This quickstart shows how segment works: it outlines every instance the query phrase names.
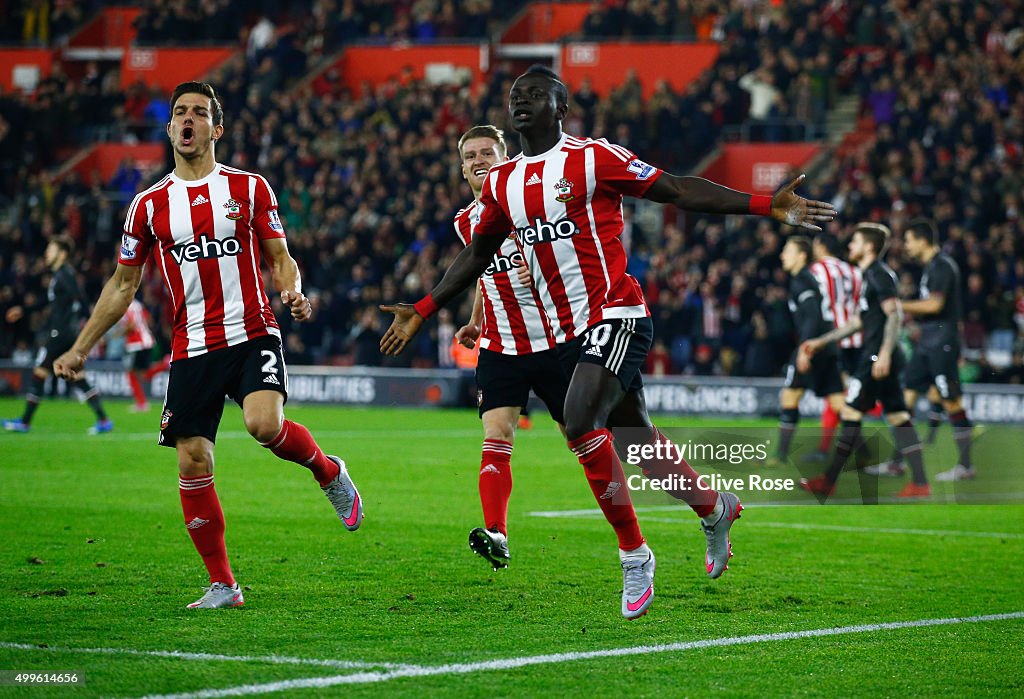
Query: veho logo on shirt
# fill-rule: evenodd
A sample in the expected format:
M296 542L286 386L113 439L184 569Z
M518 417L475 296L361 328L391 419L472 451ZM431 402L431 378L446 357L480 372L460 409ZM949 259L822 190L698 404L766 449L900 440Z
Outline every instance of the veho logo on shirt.
M496 274L508 272L518 266L525 264L525 260L518 250L506 256L499 253L495 254L492 262L486 269L483 274L485 276L492 276Z
M194 262L200 259L208 259L239 255L242 249L240 241L234 236L221 239L213 238L202 234L198 239L192 242L180 244L171 248L170 252L175 261L180 265L186 262Z
M533 225L516 229L516 235L521 245L535 245L541 243L551 243L561 239L568 239L578 234L580 230L574 220L568 218L553 222L543 221L539 217L534 219Z

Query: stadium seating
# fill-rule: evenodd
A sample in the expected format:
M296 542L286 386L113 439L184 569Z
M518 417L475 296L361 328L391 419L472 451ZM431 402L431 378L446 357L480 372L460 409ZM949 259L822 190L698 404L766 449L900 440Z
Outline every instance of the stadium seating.
M1024 344L1024 253L1021 232L1024 131L1021 32L997 3L975 2L952 6L908 3L858 4L807 1L783 4L761 18L739 0L726 3L614 3L584 20L578 35L591 38L683 37L721 42L719 62L680 95L664 84L642 107L630 80L606 95L578 91L566 130L615 140L674 172L689 172L716 144L738 140L800 140L825 134L826 114L841 99L856 98L860 112L851 132L827 153L810 179L806 195L834 200L842 214L830 230L844 238L853 222L867 218L889 222L897 233L890 259L909 293L918 270L900 259L902 224L918 214L937 218L945 247L961 264L966 290L968 357L977 380L1021 380L1021 351ZM311 82L317 63L356 39L386 42L481 37L525 3L503 3L496 20L491 2L478 2L454 21L445 3L346 2L291 2L268 18L259 4L211 3L246 19L245 27L210 22L204 35L151 2L138 21L139 40L178 43L186 36L247 47L210 77L224 101L227 129L218 149L219 161L264 172L277 190L292 249L320 311L314 324L285 328L289 352L317 363L377 362L381 358L368 350L386 318L368 312L382 299L414 299L431 286L460 248L450 228L451 215L470 198L452 151L460 131L481 120L503 121L502 106L515 69L498 62L483 85L444 85L399 79L357 94L324 73ZM94 295L111 268L112 242L125 200L145 179L127 162L114 181L51 180L46 174L80 144L105 139L161 140L166 96L137 85L122 86L96 65L75 80L57 71L31 96L0 94L0 193L10 203L0 221L0 310L41 293L42 271L38 258L47 235L67 228L86 254L80 269ZM663 227L633 220L631 271L645 285L659 340L657 371L775 376L791 348L785 285L777 260L782 240L778 227L750 218L677 217L669 212ZM36 322L31 315L3 326L0 358L26 351ZM423 334L405 363L437 364L436 335ZM155 318L163 317L158 283L146 293ZM252 39L264 20L277 28L274 39ZM464 303L455 318L469 316Z

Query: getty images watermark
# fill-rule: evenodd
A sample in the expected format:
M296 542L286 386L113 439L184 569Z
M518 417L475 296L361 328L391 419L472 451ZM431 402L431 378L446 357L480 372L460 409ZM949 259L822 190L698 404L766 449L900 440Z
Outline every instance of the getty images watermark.
M766 463L770 456L771 438L750 442L733 441L736 435L730 435L730 441L697 441L690 439L674 440L669 438L655 442L640 443L628 440L625 445L625 462L630 465L663 470L657 466L669 465L678 466L684 462L694 465L726 465L737 467L747 464L756 465ZM649 476L634 473L627 476L627 487L632 491L683 491L688 490L709 491L714 490L775 492L796 490L797 482L794 478L763 473L731 474L727 475L714 472L701 473L696 479L675 473L656 473ZM622 438L635 430L623 430ZM616 440L620 437L617 429Z
M842 504L846 505L906 503L899 493L910 480L909 469L898 464L899 456L886 423L865 423L857 445L844 461L833 493L809 492L801 487L801 479L813 480L825 472L835 460L836 437L823 439L820 426L808 419L781 450L779 425L723 420L719 425L699 424L675 427L661 426L662 438L655 440L649 428L613 428L614 446L622 461L625 483L616 490L636 503L653 506L678 505L679 501L700 501L699 493L725 490L735 492L748 504L799 505ZM932 492L926 502L1003 504L1024 501L1024 453L1019 449L1024 431L1021 425L990 425L972 447L971 456L978 477L968 480L948 482L936 476L956 466L960 455L949 426L941 426L934 443L925 443L923 456Z

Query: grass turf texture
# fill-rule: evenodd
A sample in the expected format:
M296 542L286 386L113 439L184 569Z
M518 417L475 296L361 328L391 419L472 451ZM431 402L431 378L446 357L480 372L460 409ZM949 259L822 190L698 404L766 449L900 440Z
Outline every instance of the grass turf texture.
M202 592L206 575L182 525L173 451L154 445L158 410L140 416L113 402L114 434L88 438L89 411L76 403L44 402L31 434L1 434L0 642L71 648L112 648L432 665L864 624L1024 611L1024 508L1019 504L756 507L758 500L814 502L802 493L745 495L750 507L734 530L735 559L722 580L710 581L703 572L703 538L695 518L660 495L638 496L641 524L658 558L657 597L649 615L630 624L619 615L621 580L612 532L592 515L544 518L527 513L595 508L581 471L546 417L536 414L534 430L519 434L513 460L515 486L510 512L512 567L495 573L465 545L467 533L480 519L476 487L481 429L472 411L425 411L292 406L288 416L307 425L327 451L345 458L365 500L366 520L358 533L346 533L308 472L261 449L244 432L239 411L228 405L217 447L217 486L227 518L227 545L236 575L246 590L245 608L210 612L183 609ZM1018 647L1024 622L1018 619L720 647L302 690L302 696L582 696L625 694L632 696L1006 696L1024 691L1024 665ZM77 689L0 687L0 696L126 696L203 690L361 672L323 667L0 648L0 671L84 671L87 684ZM992 429L976 446L977 481L966 489L1018 502L1024 493L1020 426ZM726 428L773 434L774 423L666 418L660 424L700 432ZM953 446L946 425L925 458L948 466ZM872 531L881 528L954 532L1005 532L1006 538ZM3 415L19 415L22 401L0 400ZM857 495L857 478L847 474L840 494ZM884 481L879 494L894 493L903 481ZM936 497L955 497L961 487L945 486Z

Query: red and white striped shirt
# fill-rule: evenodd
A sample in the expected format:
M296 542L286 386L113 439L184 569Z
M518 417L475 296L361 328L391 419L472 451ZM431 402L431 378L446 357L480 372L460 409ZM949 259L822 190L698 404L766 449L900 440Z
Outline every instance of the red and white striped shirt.
M513 236L510 232L490 265L482 274L479 282L482 294L483 314L480 348L509 355L522 355L552 349L555 345L554 336L549 327L536 291L520 282L514 268L524 260ZM454 220L455 231L464 245L469 245L479 218L476 201L457 213Z
M173 172L134 198L127 216L118 262L127 265L144 265L151 252L165 280L173 305L173 331L172 360L192 357L267 335L281 336L262 282L260 240L286 237L277 212L278 202L273 190L262 176L217 164L208 177L193 181L179 179Z
M155 339L150 328L150 315L141 302L137 299L133 299L125 314L119 322L124 330L125 346L125 352L135 352L150 349L155 345Z
M858 267L835 257L828 256L811 264L810 271L818 281L822 294L822 312L825 319L833 322L836 328L841 327L852 319L856 313L862 287L862 273ZM863 332L858 332L840 341L839 346L843 348L860 348L863 341Z
M532 274L538 295L559 343L570 340L603 319L648 317L649 313L638 281L626 273L627 256L620 238L623 230L622 195L641 197L663 172L637 159L629 150L604 140L582 139L563 134L558 143L547 152L534 156L521 155L492 167L483 185L476 235L506 235L512 230Z

